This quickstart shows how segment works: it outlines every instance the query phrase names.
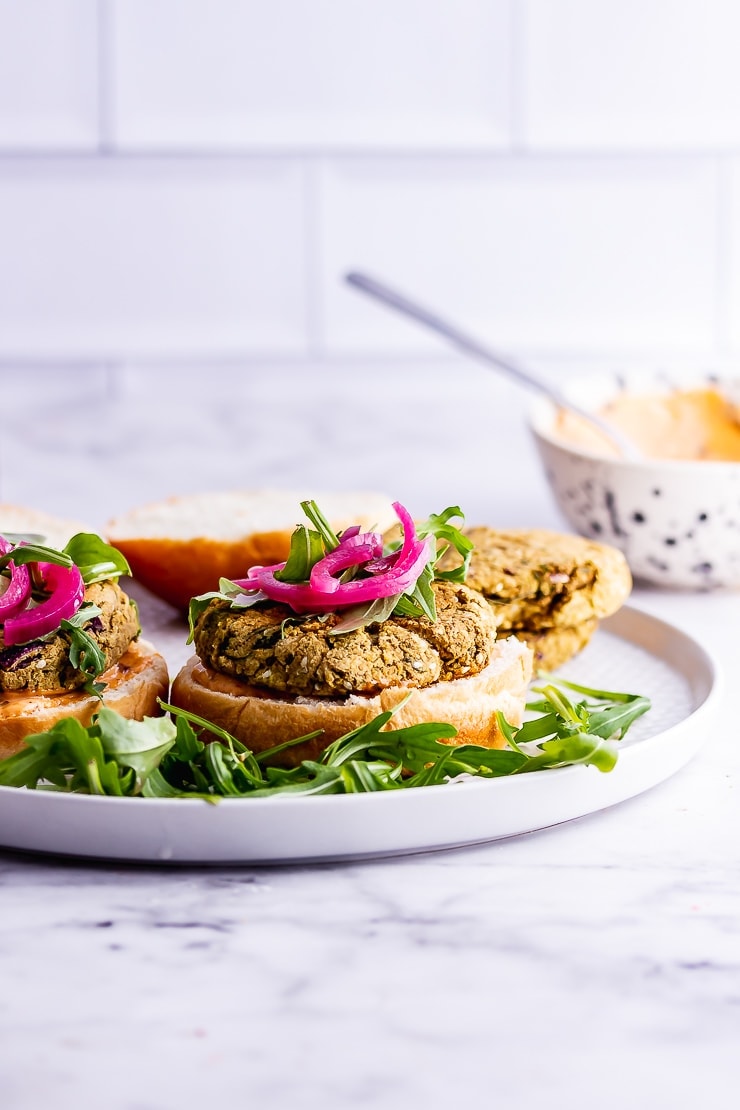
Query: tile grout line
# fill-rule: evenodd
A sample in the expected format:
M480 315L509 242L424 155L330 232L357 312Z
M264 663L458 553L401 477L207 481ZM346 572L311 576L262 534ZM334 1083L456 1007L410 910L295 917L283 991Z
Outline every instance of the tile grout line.
M525 138L525 113L524 102L525 92L524 55L525 15L519 0L509 0L509 99L509 134L511 155L521 156L527 153Z
M667 148L614 146L609 148L565 147L559 149L533 146L499 147L482 145L461 147L454 146L416 149L389 147L273 147L269 145L246 147L212 146L149 147L121 146L115 142L113 91L106 88L98 111L100 138L99 150L93 151L84 146L62 146L40 145L32 147L0 146L0 163L41 163L45 160L74 163L97 162L101 154L109 154L122 163L153 162L168 163L189 162L207 164L267 161L295 161L299 159L317 166L324 160L404 163L425 162L472 162L523 163L539 161L543 163L590 162L595 164L612 161L659 164L682 161L706 161L722 157L740 157L740 143L719 147L675 147Z
M98 156L107 156L113 153L114 113L112 84L113 62L113 14L107 0L97 0L96 9L97 33L97 85L98 107Z

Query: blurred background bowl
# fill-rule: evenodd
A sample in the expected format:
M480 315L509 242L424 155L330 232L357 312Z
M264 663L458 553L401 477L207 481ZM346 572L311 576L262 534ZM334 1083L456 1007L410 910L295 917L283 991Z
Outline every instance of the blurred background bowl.
M576 532L621 548L637 581L663 586L696 589L740 586L740 462L649 458L633 461L610 456L607 448L581 446L559 437L556 430L557 411L549 401L539 397L530 409L530 425L548 481L561 513ZM602 375L569 382L562 392L588 409L598 409L621 393L667 393L672 388L698 388L711 386L734 401L740 386L737 379L715 375L647 375Z

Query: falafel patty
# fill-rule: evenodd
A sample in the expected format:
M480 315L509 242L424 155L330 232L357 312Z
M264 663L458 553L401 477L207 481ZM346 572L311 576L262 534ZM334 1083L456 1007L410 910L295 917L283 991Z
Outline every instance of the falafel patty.
M600 623L594 618L573 627L567 626L558 626L554 628L532 631L517 629L509 633L533 649L533 670L535 675L554 670L580 652L590 640Z
M484 597L466 586L435 580L436 622L424 617L394 617L348 633L331 634L340 617L335 614L299 616L282 604L259 604L249 609L232 609L230 603L216 598L200 615L193 634L196 650L202 662L216 671L256 686L297 695L343 697L353 694L374 694L389 687L405 686L417 688L478 673L489 663L496 637L494 614Z
M466 580L469 586L480 591L494 607L497 629L508 632L522 630L532 633L555 628L575 628L584 622L597 621L617 610L628 596L632 585L631 575L625 557L616 548L580 537L543 530L517 531L498 531L488 527L472 527L464 532L475 544Z
M81 687L88 677L70 662L71 636L61 631L48 638L36 639L23 644L5 647L0 629L0 691L22 691L49 693ZM118 661L139 633L139 621L136 606L114 580L105 580L86 587L83 602L95 604L101 611L100 616L94 617L84 628L106 657L106 669Z

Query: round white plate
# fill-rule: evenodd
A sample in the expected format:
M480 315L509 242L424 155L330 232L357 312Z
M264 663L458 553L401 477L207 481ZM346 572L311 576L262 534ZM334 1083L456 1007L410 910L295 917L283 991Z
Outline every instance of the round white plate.
M719 699L718 667L704 648L682 631L647 614L626 607L603 624L585 650L558 674L588 686L649 695L654 707L629 730L614 771L603 773L592 767L572 767L489 781L471 779L443 786L358 795L225 799L215 805L196 799L147 799L115 798L0 788L0 845L10 848L83 857L162 863L270 863L374 857L485 842L543 828L589 814L639 794L671 776L691 759L709 733L711 716Z

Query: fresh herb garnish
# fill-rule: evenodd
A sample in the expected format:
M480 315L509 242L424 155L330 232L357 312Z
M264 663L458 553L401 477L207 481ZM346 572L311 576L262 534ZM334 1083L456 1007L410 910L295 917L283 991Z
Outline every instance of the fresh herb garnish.
M105 684L94 681L107 669L107 658L94 638L84 629L84 625L102 615L102 609L91 603L85 603L68 619L62 619L60 623L60 631L67 633L70 638L69 658L72 665L86 676L83 688L89 694L100 697L105 688Z
M130 575L131 571L128 562L119 551L105 542L101 537L94 533L76 533L66 545L64 551L79 569L86 586L106 579L116 579L122 575Z
M65 567L71 567L74 561L70 555L66 553L39 543L25 543L13 548L8 552L0 557L0 572L6 568L9 562L13 561L16 566L25 565L41 562L49 563Z
M298 525L292 535L289 556L282 571L276 571L276 576L280 581L291 582L299 582L307 580L315 563L325 555L324 539L320 533L304 525Z
M221 577L218 590L210 591L192 598L190 602L188 615L189 623L189 635L187 640L188 644L192 642L196 623L200 615L209 605L212 600L217 598L231 602L231 608L249 608L260 601L269 600L260 591L246 592L244 587L228 579Z
M432 722L383 731L398 706L330 744L318 761L304 761L297 767L286 770L269 764L280 752L317 734L284 743L258 756L226 732L187 712L162 704L175 716L129 721L103 705L88 729L74 719L65 719L46 732L27 737L25 750L0 762L0 785L33 788L41 786L76 792L151 797L262 797L283 794L354 793L439 785L463 775L489 779L577 764L591 764L601 771L610 771L616 763L618 744L634 721L651 707L647 697L599 690L560 681L536 687L527 710L536 714L517 730L497 716L509 746L499 750L471 744L455 746L442 742L453 739L457 732L451 724ZM214 738L205 744L194 729L208 730Z

